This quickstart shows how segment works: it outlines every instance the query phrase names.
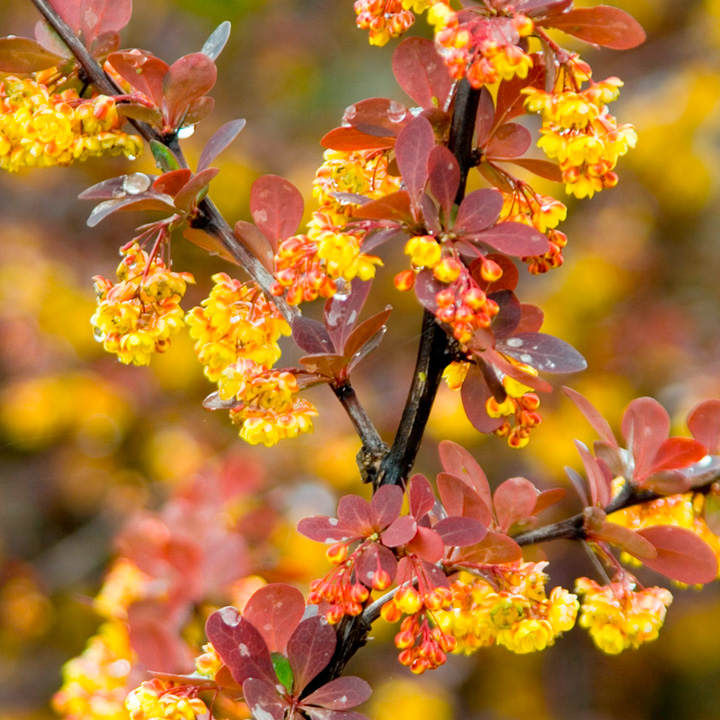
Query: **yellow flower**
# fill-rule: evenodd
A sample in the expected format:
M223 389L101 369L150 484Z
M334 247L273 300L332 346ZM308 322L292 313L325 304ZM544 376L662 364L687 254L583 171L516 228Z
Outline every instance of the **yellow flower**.
M118 283L114 284L105 278L98 276L94 278L98 302L97 309L91 319L96 338L107 351L117 355L119 360L125 364L148 365L154 352L163 352L168 349L171 337L184 327L184 313L179 303L185 292L187 283L194 283L194 277L188 273L176 273L168 269L162 259L156 256L150 259L136 242L121 250L123 258L117 270Z

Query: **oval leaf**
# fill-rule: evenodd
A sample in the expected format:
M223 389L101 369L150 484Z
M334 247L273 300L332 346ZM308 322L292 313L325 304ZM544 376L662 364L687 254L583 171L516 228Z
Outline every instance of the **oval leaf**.
M500 529L505 532L515 523L526 519L533 515L538 493L534 485L524 477L515 477L507 480L500 484L493 495L493 500L495 512Z
M515 257L525 257L545 254L549 249L549 241L546 235L522 223L510 222L502 222L478 234L472 234L468 233L467 237L475 242L482 242L503 253Z
M18 74L27 74L62 64L65 60L60 56L46 49L36 41L28 38L16 37L2 37L0 41L0 72Z
M274 583L265 586L256 591L249 599L243 611L243 618L252 624L254 628L260 632L271 653L276 652L285 653L287 643L290 636L302 618L305 610L305 601L302 594L298 589L283 583Z
M708 400L694 407L688 416L687 424L691 432L696 439L705 446L709 454L717 454L720 447L720 400Z
M689 584L702 584L710 582L718 575L717 559L710 546L689 530L672 526L654 526L636 531L654 545L657 551L657 558L643 561L646 566L672 579Z
M198 163L197 170L199 172L210 166L213 160L225 149L230 145L246 125L246 119L237 119L228 122L221 126L213 135L205 146L202 152Z
M443 110L452 87L452 81L445 63L438 53L433 42L427 39L414 37L403 40L394 51L392 59L392 70L398 84L417 104L427 109L438 107Z
M304 698L302 702L306 705L313 705L334 710L341 710L354 707L368 700L372 692L370 685L359 677L350 676L336 678Z
M283 240L295 233L302 218L304 207L304 202L300 191L290 182L281 177L274 175L265 175L256 180L251 187L250 202L250 209L253 219L257 225L266 235L276 251L278 242Z
M617 50L625 50L633 48L643 43L647 37L641 25L628 13L618 8L602 5L593 7L587 8L576 8L561 14L552 16L544 20L542 24L556 28L588 42Z
M445 214L447 218L455 201L460 182L460 167L453 153L445 146L439 145L434 147L429 157L429 176L430 190Z
M433 526L433 530L438 533L446 546L451 547L462 547L475 544L483 540L487 533L487 527L477 519L466 517L449 517L441 520Z
M569 344L553 336L542 333L519 333L498 343L496 349L522 362L533 366L538 370L550 373L567 373L576 372L586 369L587 364L582 355Z
M226 45L231 33L231 23L228 21L222 21L217 27L209 36L203 45L201 52L214 61L219 56Z
M397 139L395 147L396 159L409 196L414 205L418 201L428 179L428 165L429 157L435 145L434 133L432 127L426 118L419 116L407 124L400 133Z
M297 697L310 681L328 665L336 646L336 632L321 617L315 616L302 621L293 632L287 643L287 654L295 681L293 694Z
M481 232L495 223L503 205L502 195L495 189L480 189L469 193L461 202L453 230L459 233L469 234Z
M171 128L176 130L183 124L186 112L192 102L207 94L214 87L217 77L217 69L214 62L205 54L199 52L183 56L170 66L163 80L164 97L163 102L163 108L166 122Z

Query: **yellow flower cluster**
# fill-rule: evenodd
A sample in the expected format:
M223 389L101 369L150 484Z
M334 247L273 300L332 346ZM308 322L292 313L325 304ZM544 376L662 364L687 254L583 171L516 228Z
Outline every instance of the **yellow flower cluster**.
M143 683L128 694L125 703L130 720L194 720L198 716L206 716L209 711L204 702L195 696L185 694L184 688L175 688L178 692L173 692L174 686L170 682L154 679Z
M221 400L236 400L236 405L229 410L232 423L240 425L239 436L251 444L274 445L282 439L312 430L312 417L318 414L311 402L295 397L299 391L295 376L287 371L273 370L272 366L280 357L279 336L290 334L290 328L273 303L265 298L256 285L239 282L222 272L213 276L214 285L209 297L188 313L186 320L195 343L195 350L209 380L217 382Z
M318 210L313 213L307 227L307 233L291 237L282 242L275 257L277 285L274 292L285 295L290 304L312 301L318 297L331 297L337 290L336 280L351 281L357 277L363 280L372 279L381 261L378 257L361 252L366 232L345 227L352 216L353 204L338 201L332 193L351 193L377 199L400 189L400 179L388 173L388 154L381 151L360 151L348 152L328 150L324 154L324 162L317 171L313 184L313 195L319 204Z
M56 94L46 85L34 79L5 76L0 83L0 168L13 172L29 167L46 167L56 165L68 165L75 161L106 154L123 154L129 157L137 156L142 150L141 138L118 131L123 122L112 97L100 96L86 100L80 98L73 89Z
M204 369L205 376L212 382L218 382L225 368L242 358L249 359L260 365L270 367L281 357L281 350L278 343L279 337L290 335L291 329L274 304L266 298L257 286L251 283L242 283L224 273L216 273L212 278L214 285L208 297L187 313L186 320L191 337L195 340L195 351Z
M428 21L435 26L435 39L438 49L454 79L461 79L465 76L474 88L479 88L516 77L526 78L533 65L532 57L520 47L509 42L501 43L487 31L484 18L461 22L458 13L453 12L445 3L435 3L428 13ZM515 14L510 22L520 38L530 35L535 28L531 18L521 14Z
M384 46L392 37L397 37L405 32L413 25L415 17L409 8L415 5L421 6L426 4L425 0L355 0L354 9L357 16L356 22L357 28L369 30L369 41L371 45Z
M169 348L171 336L184 327L184 313L179 303L184 295L188 283L195 283L191 273L177 273L169 270L160 257L149 258L136 242L120 250L123 258L117 269L118 284L98 275L94 279L98 302L97 310L91 319L97 341L103 343L105 350L117 355L119 360L125 364L148 365L154 352L163 352Z
M112 620L101 625L97 634L90 638L84 651L63 665L63 684L52 700L53 709L66 720L127 720L124 702L127 693L126 684L130 673L133 656L125 623L118 620Z
M573 89L563 87L550 92L535 88L526 88L522 91L527 95L525 106L528 111L538 113L542 116L541 136L538 145L548 157L558 161L566 187L566 192L578 198L592 197L594 193L617 184L618 179L614 169L620 157L637 143L637 134L631 124L618 125L616 119L607 111L607 103L617 98L622 82L617 78L612 77L579 91L577 78L589 77L589 69L582 63L576 63L584 69L574 75Z
M616 512L609 516L609 520L633 530L638 530L657 525L670 525L690 530L708 544L720 560L720 539L707 525L703 516L703 511L705 496L701 494L684 493L664 497L648 502L632 506ZM635 559L625 553L621 560L631 562Z
M450 609L436 611L435 617L441 629L456 638L458 644L453 652L469 654L481 647L488 647L496 644L520 654L542 650L554 644L556 637L574 626L578 609L577 597L561 587L554 588L548 597L545 591L546 575L542 571L546 563L527 563L494 567L493 572L485 579L463 572L451 585L452 597Z
M672 595L666 588L652 587L636 592L624 582L603 586L587 578L577 578L575 591L583 597L579 622L580 626L588 629L593 640L598 648L607 654L617 654L628 648L636 649L641 645L656 639L665 618L667 608L672 602Z
M565 205L554 198L536 193L524 184L520 189L512 193L503 193L505 202L498 221L505 222L519 222L535 228L540 232L546 234L551 248L543 255L522 258L528 265L528 269L531 274L542 274L563 264L562 248L567 244L567 236L556 229L559 223L565 220L567 216L567 209Z

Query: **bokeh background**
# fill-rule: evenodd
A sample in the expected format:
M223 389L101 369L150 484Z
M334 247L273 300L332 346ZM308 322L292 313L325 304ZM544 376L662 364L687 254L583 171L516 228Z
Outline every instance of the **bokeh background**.
M0 719L53 718L49 700L61 683L61 664L81 651L102 620L93 602L113 553L113 537L134 512L156 510L197 484L198 473L218 473L230 463L235 477L246 478L236 527L264 527L246 558L247 574L306 583L326 569L321 549L293 534L293 524L305 514L331 512L338 492L361 492L353 460L359 444L326 387L310 391L320 410L315 433L270 450L244 447L225 417L203 411L200 401L210 390L185 336L148 368L121 367L93 341L89 321L94 305L91 276L113 274L119 248L142 218L120 214L91 232L84 224L90 207L75 198L85 186L127 170L126 161L103 161L0 178ZM634 396L650 393L667 406L680 433L688 410L700 399L720 396L720 213L718 173L720 153L720 2L716 0L624 0L614 3L633 13L648 29L648 44L628 53L582 49L599 78L619 74L626 84L614 114L638 126L639 147L620 162L621 184L589 201L570 201L565 266L542 278L524 278L520 296L545 308L548 331L572 342L589 359L589 371L568 380L617 424L624 405ZM184 144L192 164L213 129L233 117L246 117L248 126L220 161L221 173L212 184L213 197L231 222L248 218L247 197L252 180L266 172L282 173L307 192L322 153L318 138L337 123L345 106L364 97L387 96L406 101L388 69L392 48L369 48L365 34L355 29L351 0L155 0L139 3L123 38L124 47L143 47L168 60L198 49L220 20L233 21L232 40L219 60L216 113ZM616 658L600 654L577 628L546 652L519 658L499 648L452 660L440 670L415 679L398 664L386 630L352 664L377 690L366 711L373 718L588 720L656 718L716 719L720 705L720 594L712 587L677 592L659 641ZM430 475L438 469L436 442L447 437L472 447L493 483L520 473L547 487L563 482L562 465L578 466L571 440L593 438L575 409L557 392L542 401L544 421L524 451L510 451L500 439L481 439L464 418L457 394L441 390L417 466ZM385 344L356 373L357 391L386 439L390 439L404 399L418 339L420 311L410 294L400 295L392 289L393 254L375 284L374 307L395 306ZM210 273L226 267L181 240L173 245L175 269L192 270L199 281L185 299L188 308L207 294ZM545 547L554 584L593 572L579 547ZM0 5L1 34L29 35L36 18L28 2L9 0ZM147 155L134 168L153 170ZM558 512L575 512L571 496ZM229 598L210 598L206 608Z

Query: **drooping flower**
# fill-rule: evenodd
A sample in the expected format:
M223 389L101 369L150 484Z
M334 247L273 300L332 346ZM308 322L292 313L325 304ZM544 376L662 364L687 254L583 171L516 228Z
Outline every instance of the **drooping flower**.
M587 578L577 578L575 591L583 597L579 622L581 626L588 629L596 646L604 652L610 654L618 654L628 648L636 649L641 645L656 639L664 621L667 609L673 600L672 595L666 588L654 587L637 590L627 581L615 582L609 585L601 585Z
M184 313L180 305L188 283L195 283L191 273L178 273L171 271L157 254L151 257L135 242L121 249L123 259L117 269L118 284L100 276L94 278L98 301L97 309L91 320L96 336L107 351L117 355L119 360L125 364L148 365L154 352L163 352L169 348L171 336L184 327Z
M13 172L26 168L65 165L106 154L123 154L129 157L137 156L142 150L141 138L120 131L123 121L112 98L100 95L90 99L81 99L73 89L59 93L36 79L5 76L0 84L0 168Z

